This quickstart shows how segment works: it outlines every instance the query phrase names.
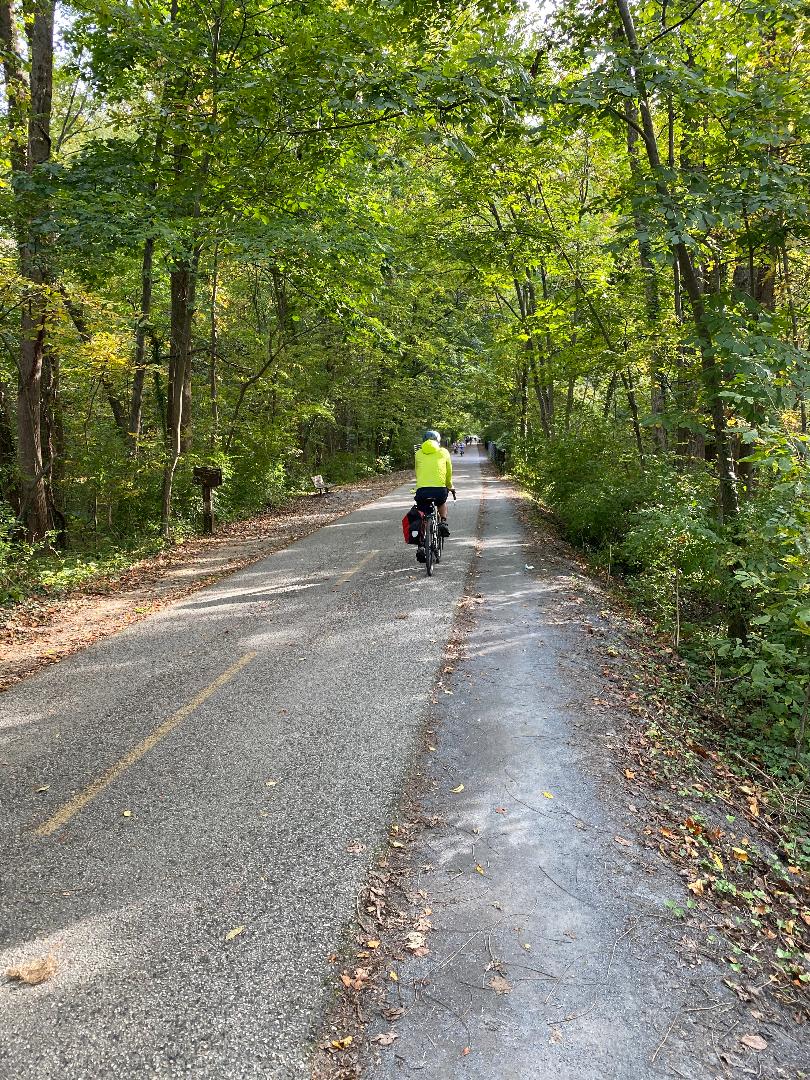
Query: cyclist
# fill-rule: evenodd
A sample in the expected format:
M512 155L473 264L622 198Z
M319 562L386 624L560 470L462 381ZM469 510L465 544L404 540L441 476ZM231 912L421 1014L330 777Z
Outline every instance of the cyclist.
M449 452L441 446L441 436L436 430L425 430L423 437L423 443L415 454L416 493L415 497L418 508L423 511L428 511L430 500L436 505L439 516L439 528L444 537L450 537L450 531L447 522L447 499L450 492L455 493L452 483L452 461Z

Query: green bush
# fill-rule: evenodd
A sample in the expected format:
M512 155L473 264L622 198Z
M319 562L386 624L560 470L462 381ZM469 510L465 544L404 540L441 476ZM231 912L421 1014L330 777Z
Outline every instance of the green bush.
M654 462L654 488L645 504L627 515L625 536L616 553L616 561L626 573L628 588L639 606L658 623L680 638L700 636L704 623L721 617L728 600L729 575L725 564L729 545L712 523L713 501L712 482L706 470L696 468L686 473L678 472L665 459Z
M655 479L643 472L635 455L611 427L595 417L589 417L581 426L561 434L552 441L526 446L524 453L513 452L512 460L516 473L536 491L553 510L560 521L567 537L577 544L595 550L622 542L629 526L629 514L654 495Z
M775 478L762 482L755 501L746 506L738 560L734 568L735 577L746 598L750 630L746 643L726 642L719 649L721 657L734 676L734 698L754 729L768 728L799 746L806 744L810 705L810 480L807 461L780 457Z
M789 445L762 450L752 458L758 466L755 495L744 502L737 533L733 536L716 524L716 479L710 467L651 454L643 471L630 446L611 427L592 417L588 423L549 442L526 446L512 456L515 472L541 496L559 519L567 538L587 549L595 566L609 566L621 577L633 602L679 643L700 679L717 683L743 732L752 737L765 732L773 742L792 743L800 750L806 745L810 706L810 488L807 462ZM741 610L748 629L745 640L729 635L729 613Z

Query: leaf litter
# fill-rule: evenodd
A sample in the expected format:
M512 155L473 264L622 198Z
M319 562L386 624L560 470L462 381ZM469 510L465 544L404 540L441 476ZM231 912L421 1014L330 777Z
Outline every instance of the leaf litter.
M51 953L44 957L39 958L8 968L5 973L8 979L21 982L27 985L35 986L52 979L56 974L58 969L55 956Z

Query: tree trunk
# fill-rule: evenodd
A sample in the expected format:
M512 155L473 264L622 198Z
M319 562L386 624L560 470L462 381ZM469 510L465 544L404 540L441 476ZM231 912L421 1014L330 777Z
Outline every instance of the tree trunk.
M162 528L164 536L169 537L173 481L178 461L183 451L183 413L185 402L184 390L190 365L191 326L193 314L199 256L199 247L191 259L175 264L170 275L171 305L171 322L169 368L167 389L166 430L166 460L164 468L162 503Z
M733 523L739 515L739 501L734 463L726 427L723 398L719 397L722 389L721 370L715 356L713 343L705 314L701 285L689 249L681 239L671 245L678 263L682 284L688 299L700 348L703 385L711 417L716 451L716 462L720 485L720 504L723 520ZM643 140L656 187L664 209L679 225L682 217L673 194L666 181L641 66L642 62L628 0L616 0L625 36L632 58Z
M15 479L16 448L13 430L13 419L11 405L12 393L7 384L0 377L0 493L12 508L15 514L19 516L20 502L20 493L18 485Z
M637 449L640 464L643 470L645 464L644 451L637 404L635 393L629 373L621 372L621 377L631 414L633 428Z
M35 225L48 211L48 194L30 194L24 199L15 199L15 225L20 271L26 283L22 305L20 350L18 359L17 456L21 487L20 515L24 522L29 540L42 540L51 524L45 475L52 463L43 461L41 421L42 409L42 372L47 336L47 260L43 242L37 239ZM22 172L32 177L50 156L50 125L52 104L54 0L38 0L26 14L28 81L16 28L16 13L10 0L0 0L0 40L2 44L13 189L18 196Z
M786 245L781 251L781 261L783 277L783 285L790 315L791 323L791 338L794 348L798 350L800 346L798 322L792 287L792 279L789 258ZM797 394L800 417L800 429L802 434L806 435L808 430L806 401L804 388L800 386L797 390Z
M633 196L632 201L634 225L636 233L640 267L643 275L646 313L650 332L656 335L660 311L660 301L656 274L649 237L637 198ZM650 351L650 403L652 416L660 419L665 409L665 396L662 382L660 354L654 345ZM632 180L637 190L641 184L641 171L637 143L638 136L634 125L637 121L637 113L632 103L628 100L625 105L627 120L627 148ZM667 432L657 418L652 429L656 447L662 452L667 449Z
M212 428L211 437L212 450L217 448L219 433L219 414L217 376L217 301L218 293L219 247L218 243L214 246L211 282L210 318L209 349L209 376L211 419Z
M144 243L141 273L141 293L140 312L136 332L134 373L130 404L129 429L130 450L134 458L138 455L142 421L143 395L147 365L146 360L146 342L150 324L153 281L153 273L154 237L148 237Z

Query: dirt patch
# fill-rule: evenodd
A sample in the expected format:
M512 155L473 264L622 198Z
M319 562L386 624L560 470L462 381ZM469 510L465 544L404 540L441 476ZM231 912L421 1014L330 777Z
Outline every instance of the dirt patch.
M214 537L198 537L181 543L152 558L142 560L125 571L99 579L59 597L27 600L0 614L0 690L77 651L144 618L199 589L290 545L333 521L391 492L412 477L408 470L337 487L326 496L301 496L290 500L285 506L221 528Z

